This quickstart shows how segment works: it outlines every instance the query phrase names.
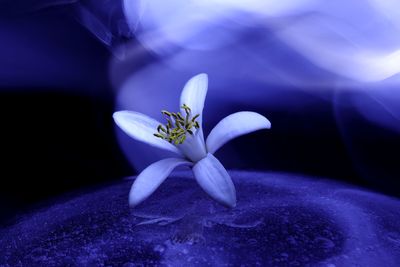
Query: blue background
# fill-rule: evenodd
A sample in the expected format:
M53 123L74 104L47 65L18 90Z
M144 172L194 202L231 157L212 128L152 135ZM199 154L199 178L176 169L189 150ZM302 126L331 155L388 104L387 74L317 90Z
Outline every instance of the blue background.
M273 123L270 131L257 132L233 141L216 154L228 169L251 169L291 172L331 178L357 184L393 195L400 196L398 153L400 146L397 114L398 98L398 84L395 76L369 83L353 77L342 77L333 71L321 68L303 54L275 36L272 27L264 29L257 21L256 27L238 26L228 21L212 24L206 34L185 43L165 40L160 45L145 34L148 29L144 27L138 32L133 31L126 21L121 3L108 1L1 1L0 6L0 150L2 161L0 172L0 208L2 220L6 220L16 213L50 197L90 185L94 185L135 174L149 163L161 158L165 155L132 140L115 127L111 116L115 110L132 109L160 118L159 110L177 108L179 93L186 80L200 72L209 73L210 85L204 116L206 134L221 119L230 113L242 110L253 110L266 116ZM382 48L391 47L382 39L374 45Z

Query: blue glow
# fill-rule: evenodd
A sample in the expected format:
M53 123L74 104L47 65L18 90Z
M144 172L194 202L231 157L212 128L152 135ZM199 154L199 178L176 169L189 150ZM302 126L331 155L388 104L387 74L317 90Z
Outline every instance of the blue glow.
M176 110L179 106L179 95L187 79L199 73L208 73L209 87L204 108L203 135L209 136L213 126L229 114L244 110L261 114L273 122L272 130L255 132L231 141L216 151L215 155L227 169L237 190L237 207L228 210L211 201L196 183L193 173L177 171L141 205L129 210L128 195L132 181L121 181L55 201L0 228L0 265L56 266L130 266L135 264L180 266L193 264L184 260L232 265L367 266L400 266L399 199L372 192L365 188L400 196L400 172L398 156L400 141L400 1L396 0L248 0L7 0L0 3L0 91L1 95L3 172L0 189L0 222L31 204L59 193L137 173L150 164L174 154L134 140L120 130L112 120L112 112L120 110L134 110L162 121L160 110ZM227 135L222 130L209 140L213 153L226 139ZM254 117L244 116L240 122L253 120L250 129L258 125ZM329 178L351 182L361 187L340 183ZM224 121L221 128L236 133ZM203 162L203 171L212 166ZM202 178L211 181L215 174Z
M398 85L400 81L400 23L397 15L400 3L393 1L338 1L326 3L310 0L286 1L262 1L254 0L249 2L235 1L159 1L141 1L139 5L130 1L124 1L124 12L134 31L136 37L147 50L127 55L123 60L113 61L110 68L111 78L117 89L117 105L119 109L132 109L157 117L158 109L175 107L179 89L187 78L199 72L207 72L210 77L210 91L206 108L207 113L226 115L228 111L237 111L232 107L241 105L256 109L283 110L287 107L307 108L321 100L335 107L340 107L339 98L330 96L352 90L351 100L356 111L377 126L397 131L400 117ZM155 58L133 74L120 75L121 66L138 67L133 63L150 54ZM139 160L129 156L138 168L143 168L142 160L149 163L158 159L159 152L149 151L148 160L145 151ZM124 140L122 145L127 152L132 149ZM365 97L371 98L367 105ZM131 46L130 51L139 50Z

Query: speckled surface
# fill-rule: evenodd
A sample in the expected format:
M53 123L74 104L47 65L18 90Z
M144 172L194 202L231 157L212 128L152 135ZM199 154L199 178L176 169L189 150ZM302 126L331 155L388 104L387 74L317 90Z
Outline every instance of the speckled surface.
M23 216L15 224L0 230L0 266L200 266L400 266L400 200L324 179L310 178L287 174L248 172L230 172L237 189L238 204L236 208L229 210L211 201L197 185L190 172L176 172L147 200L134 210L128 209L127 198L132 181L126 180L71 197L65 197L42 209Z

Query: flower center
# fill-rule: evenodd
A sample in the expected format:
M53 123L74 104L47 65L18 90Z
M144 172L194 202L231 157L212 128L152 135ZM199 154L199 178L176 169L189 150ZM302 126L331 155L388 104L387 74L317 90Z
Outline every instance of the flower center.
M201 115L199 114L192 117L191 113L191 109L185 104L180 107L185 110L186 115L184 116L179 112L176 113L163 110L160 112L166 117L167 123L164 125L160 124L157 128L157 132L153 135L176 145L181 144L186 140L187 134L193 135L193 131L200 128L200 124L196 119Z

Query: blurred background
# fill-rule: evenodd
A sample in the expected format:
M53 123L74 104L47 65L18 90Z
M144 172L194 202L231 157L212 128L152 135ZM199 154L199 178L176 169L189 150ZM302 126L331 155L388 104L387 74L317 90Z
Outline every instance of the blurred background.
M272 123L272 130L257 132L234 140L217 152L217 156L227 168L297 173L343 181L395 196L400 196L400 164L399 160L400 138L400 75L400 2L393 0L341 0L330 2L315 0L253 0L244 2L237 0L125 0L121 1L99 0L1 0L0 5L0 149L1 153L0 184L0 222L6 222L16 214L58 195L118 180L136 174L150 163L167 156L167 153L132 140L117 128L112 120L113 111L127 109L142 112L161 120L160 109L177 110L182 87L190 77L202 72L209 74L209 88L204 111L204 128L206 135L220 119L231 113L243 110L256 111L266 116Z

